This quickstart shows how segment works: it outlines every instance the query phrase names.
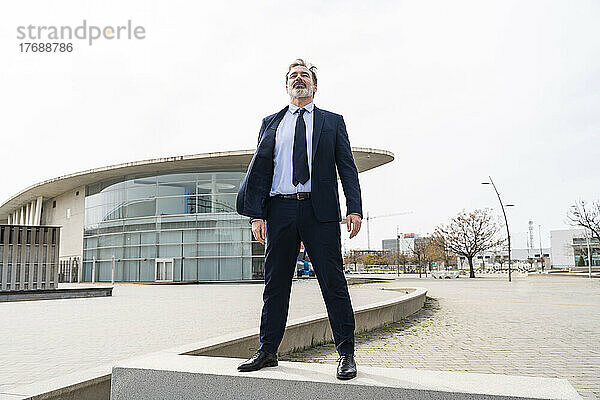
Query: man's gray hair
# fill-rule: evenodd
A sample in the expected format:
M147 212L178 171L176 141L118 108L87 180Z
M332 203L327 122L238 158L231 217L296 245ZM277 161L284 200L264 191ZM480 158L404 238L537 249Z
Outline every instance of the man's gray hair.
M285 76L285 82L287 83L288 78L290 70L295 67L298 66L303 66L307 68L311 73L312 75L313 82L316 86L317 82L317 75L316 73L317 67L310 63L306 62L303 59L299 58L293 62L289 65L288 70Z

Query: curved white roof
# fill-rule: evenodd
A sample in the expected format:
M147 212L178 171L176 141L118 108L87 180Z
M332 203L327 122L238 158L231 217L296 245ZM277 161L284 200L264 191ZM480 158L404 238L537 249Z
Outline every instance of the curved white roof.
M13 211L35 200L40 196L46 199L53 198L72 189L107 179L127 175L159 171L163 173L168 171L195 168L220 168L239 165L243 169L247 168L251 160L255 150L240 150L238 151L206 153L138 161L97 168L62 176L44 181L33 185L19 192L0 205L0 220L6 220ZM393 153L385 150L352 147L352 151L359 172L363 172L393 161L394 157Z

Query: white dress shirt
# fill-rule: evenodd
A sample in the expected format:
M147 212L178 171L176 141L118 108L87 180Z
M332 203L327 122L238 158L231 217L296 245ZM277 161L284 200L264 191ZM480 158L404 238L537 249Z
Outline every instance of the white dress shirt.
M270 195L273 196L279 194L293 194L299 192L311 192L312 154L312 145L314 118L314 103L312 102L302 107L306 110L303 115L306 128L306 139L309 174L309 180L304 184L300 183L296 186L293 185L293 149L296 123L299 115L299 107L290 104L276 131L276 135L274 151L274 171Z

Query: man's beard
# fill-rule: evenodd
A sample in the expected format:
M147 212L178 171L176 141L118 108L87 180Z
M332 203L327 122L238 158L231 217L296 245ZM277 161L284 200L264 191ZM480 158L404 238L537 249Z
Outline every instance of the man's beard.
M313 96L314 92L312 86L306 86L308 87L300 88L291 88L288 92L291 97L296 98L304 98Z

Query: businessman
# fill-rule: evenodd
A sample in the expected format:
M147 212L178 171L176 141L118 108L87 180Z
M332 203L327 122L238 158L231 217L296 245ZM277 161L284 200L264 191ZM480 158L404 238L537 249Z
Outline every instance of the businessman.
M290 104L280 111L263 119L256 151L238 193L237 212L251 218L253 235L256 240L266 245L264 302L261 316L259 349L250 359L238 366L239 371L245 372L278 365L277 352L283 336L287 319L291 286L301 242L303 242L311 259L326 306L339 358L336 377L340 379L353 379L356 375L356 365L354 359L354 315L343 270L340 233L341 218L336 171L340 178L346 199L347 228L352 239L359 232L361 225L362 205L358 174L353 158L343 116L315 107L313 101L317 88L316 67L298 58L289 67L285 76L286 90L290 97Z

